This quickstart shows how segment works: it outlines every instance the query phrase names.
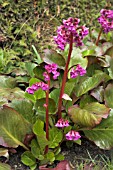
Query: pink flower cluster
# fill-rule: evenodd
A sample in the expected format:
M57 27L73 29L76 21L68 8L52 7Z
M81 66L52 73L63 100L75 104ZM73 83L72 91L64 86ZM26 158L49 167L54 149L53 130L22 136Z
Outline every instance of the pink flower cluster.
M32 85L32 86L27 88L26 92L30 94L34 94L34 92L41 88L41 89L45 91L48 90L49 86L48 88L48 85L43 82L38 82Z
M86 74L86 70L84 69L78 64L76 67L76 69L72 68L71 73L70 71L70 76L71 78L75 78L80 75L80 76L84 76L82 75Z
M67 140L79 140L77 139L81 138L80 134L78 134L80 133L73 130L70 131L65 135ZM61 118L61 119L58 120L55 126L61 128L68 127L69 125L69 121L67 120L65 120Z
M76 45L77 46L82 46L83 44L83 42L82 41L85 36L89 33L88 28L84 26L80 26L78 25L80 21L80 19L69 17L71 18L66 19L68 20L63 20L63 25L59 26L57 30L57 36L54 36L54 39L56 43L61 50L65 50L64 49L67 43L70 43L70 34L73 34L73 41Z
M99 23L101 24L103 29L105 33L109 33L108 32L113 30L113 10L102 9L100 12L101 15L98 19Z
M68 127L69 125L69 121L68 120L60 119L59 119L55 126L58 127L63 128L64 127Z
M78 134L80 133L73 130L72 130L70 131L66 134L66 139L69 140L79 140L77 139L81 138L80 134Z
M49 74L52 73L53 74L53 78L54 80L57 79L60 74L57 70L58 68L57 64L53 63L51 64L45 65L45 70L47 71L43 73L44 79L46 81L50 80L50 78Z

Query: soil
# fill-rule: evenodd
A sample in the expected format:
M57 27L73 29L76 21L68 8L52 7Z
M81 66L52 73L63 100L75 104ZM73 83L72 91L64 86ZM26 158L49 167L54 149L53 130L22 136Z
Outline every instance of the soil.
M110 150L103 150L96 146L95 144L88 140L84 139L83 140L81 145L75 144L74 143L73 147L69 148L64 144L62 146L62 153L65 157L65 160L68 160L70 164L73 169L74 170L76 170L77 165L79 165L81 163L90 163L94 162L92 161L93 159L95 163L100 164L100 166L103 166L104 164L102 157L106 160L108 158L110 161ZM15 150L17 150L17 153L14 154L10 153L10 156L8 161L6 161L2 156L0 159L1 162L5 162L11 166L12 170L30 170L29 167L25 166L21 161L21 155L24 151L23 148L19 147ZM38 170L37 168L36 170Z

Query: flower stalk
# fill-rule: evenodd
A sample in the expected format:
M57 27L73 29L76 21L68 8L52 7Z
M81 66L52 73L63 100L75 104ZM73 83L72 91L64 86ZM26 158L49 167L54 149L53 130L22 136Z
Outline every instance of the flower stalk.
M62 103L62 97L64 93L65 86L67 78L68 70L68 68L71 57L73 46L73 35L74 34L70 33L70 43L68 57L65 68L63 77L62 84L61 88L60 93L58 104L58 119L61 119L62 117L61 113Z
M49 140L49 88L50 88L50 79L49 79L47 84L48 84L48 87L49 87L48 90L46 91L46 107L45 107L46 108L46 139ZM45 147L45 154L47 154L48 153L48 145ZM48 74L48 75L50 75ZM50 76L49 77L50 77Z
M100 38L100 37L102 33L103 29L102 26L98 35L98 37L95 44L98 46L98 45Z

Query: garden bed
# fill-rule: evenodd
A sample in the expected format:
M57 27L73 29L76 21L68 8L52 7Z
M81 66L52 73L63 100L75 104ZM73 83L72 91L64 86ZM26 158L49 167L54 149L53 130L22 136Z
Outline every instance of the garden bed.
M48 163L49 161L54 166L64 158L69 162L71 169L77 170L100 169L107 170L108 166L108 162L112 160L111 155L113 143L112 135L113 105L111 101L113 92L113 63L112 59L113 45L112 40L113 34L104 34L100 37L97 35L102 34L102 28L99 33L99 23L96 21L100 14L95 15L95 9L99 12L102 7L111 8L110 4L106 4L104 0L100 4L91 2L90 4L84 0L83 5L79 0L75 2L62 1L55 6L54 1L43 3L35 1L33 3L29 0L28 10L32 3L32 10L24 11L26 3L22 7L19 0L13 2L13 9L9 2L3 3L0 7L2 14L2 36L0 35L1 48L0 51L1 58L0 63L1 74L0 79L1 82L0 87L0 119L1 137L3 134L3 139L0 144L4 147L17 148L15 149L9 149L9 158L0 157L0 162L9 164L12 170L29 170L29 167L25 166L22 161L34 169L39 170L38 165L35 169L36 164L38 164L37 160ZM65 22L75 22L73 18L64 21L64 29L68 32L66 41L60 49L63 48L64 52L55 51L58 45L62 45L57 34L56 41L57 45L55 45L53 36L56 35L57 26L61 25L62 20L71 16L82 18L80 24L86 24L89 28L82 26L78 27L79 21L77 19L75 24L79 39L75 39L75 46L73 45L73 36L77 36L68 30ZM9 20L10 24L5 27L7 15L12 20ZM21 8L20 16L15 7ZM74 47L81 46L84 37L84 46L79 48ZM64 80L63 90L59 90ZM24 14L27 12L31 15L29 17ZM69 141L68 140L74 140L74 145ZM68 55L70 65L66 60ZM65 43L70 43L68 48ZM24 151L23 147L27 150L24 155ZM37 4L41 8L37 10ZM30 157L32 164L29 164ZM28 139L31 134L32 139ZM92 10L94 14L90 15ZM72 80L78 76L78 79ZM75 135L73 139L72 132ZM48 146L50 147L48 155ZM68 143L62 142L67 140ZM80 13L82 9L84 13ZM62 93L59 98L60 91ZM48 136L48 128L49 132L50 136ZM96 27L95 32L93 27ZM22 153L23 156L21 161Z
M90 141L85 139L83 139L81 145L76 144L75 143L73 147L69 148L65 145L65 142L62 146L62 153L65 157L65 160L68 160L73 170L77 170L81 163L82 166L91 165L91 167L93 167L97 166L97 168L101 168L106 167L104 170L108 170L107 169L107 163L104 162L107 161L107 162L111 160L111 152L108 150L103 150L98 147ZM25 166L21 161L21 156L24 151L22 147L19 147L16 149L17 153L10 153L10 156L8 161L7 162L5 158L0 158L1 161L6 163L10 165L12 169L13 170L30 170L29 167ZM78 170L82 170L82 168ZM38 169L39 168L35 169L38 170Z

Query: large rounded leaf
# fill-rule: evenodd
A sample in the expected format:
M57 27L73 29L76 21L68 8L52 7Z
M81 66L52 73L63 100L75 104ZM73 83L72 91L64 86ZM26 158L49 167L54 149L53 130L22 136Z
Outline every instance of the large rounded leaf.
M58 53L54 50L51 50L47 49L43 52L45 52L45 54L43 58L44 62L48 64L52 63L56 63L59 67L64 68L65 66L65 60L62 55Z
M0 161L0 170L11 170L11 169L10 165L9 165L5 163L1 163Z
M92 77L88 77L84 80L81 82L79 83L81 84L77 84L76 89L76 93L77 97L78 97L84 94L90 90L96 87L103 81L108 81L110 78L108 75L101 71L99 71L95 73Z
M103 86L100 86L98 87L93 90L92 89L91 95L100 102L103 102L104 100L104 90Z
M82 55L82 51L79 49L74 47L72 53L70 62L69 67L73 66L74 65L79 64L84 68L86 68L88 63L88 59L87 58L83 58Z
M111 110L109 117L107 119L103 119L101 123L102 124L100 124L95 128L94 128L91 130L83 130L85 134L85 136L91 140L98 146L103 149L111 149L109 148L113 147L113 110Z
M33 127L33 131L37 137L39 146L40 146L40 150L44 151L42 150L44 149L47 144L48 146L48 140L46 138L46 134L44 130L44 122L39 119L38 119L34 125Z
M26 165L28 166L32 166L36 164L36 159L32 154L30 151L27 151L23 153L21 157L21 161Z
M87 104L82 108L84 109L82 109L77 106L71 106L68 111L68 113L73 122L81 127L85 127L90 128L94 127L100 123L102 119L103 118L107 118L107 117L109 113L110 109L105 106L105 105L97 103L98 102L94 102L92 103Z
M14 99L14 98L21 99L19 98L24 98L24 90L23 92L20 88L16 87L16 83L17 84L15 79L10 77L6 78L5 76L0 76L0 96L2 99L6 99L7 101L11 100L10 101Z
M107 56L107 58L106 59L109 65L108 69L109 75L113 80L113 57Z
M45 115L46 111L45 107L44 106L44 105L46 101L46 99L44 98L40 98L42 99L37 100L35 104L35 108L39 114ZM54 114L56 110L56 104L54 100L50 98L49 99L49 114Z
M50 143L49 144L49 148L53 148L57 147L62 140L63 136L63 135L62 131L57 128L54 127L50 129L49 134L49 139Z
M30 122L32 125L35 120L35 116L33 108L33 104L29 101L24 99L22 100L13 100L10 105L12 108L13 108L20 114L29 122Z
M113 108L113 84L108 84L108 85L105 90L104 96L106 104L108 107Z
M38 78L40 80L44 80L43 74L45 70L44 67L44 65L42 63L40 66L36 66L33 70L34 73L36 78Z
M31 125L20 115L13 109L9 107L5 106L4 107L0 109L0 145L7 147L13 147L15 148L19 146L19 145L25 148L26 149L27 149L25 145L22 143L24 140L25 135L31 132Z
M113 57L113 46L112 46L108 49L107 50L105 53L105 54L110 56Z

